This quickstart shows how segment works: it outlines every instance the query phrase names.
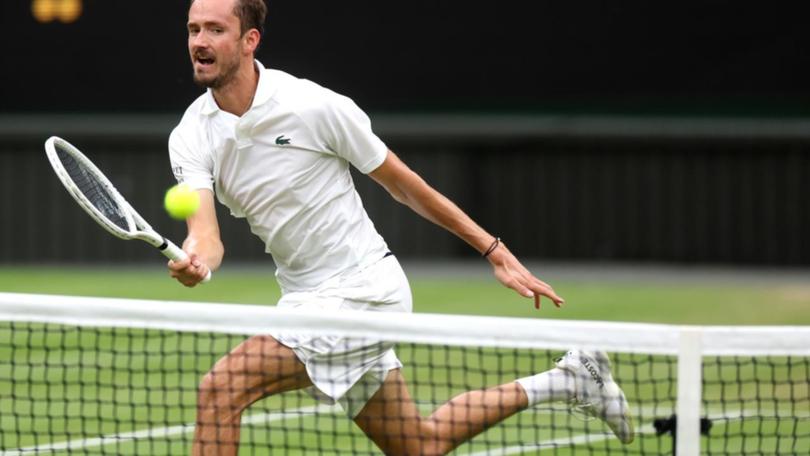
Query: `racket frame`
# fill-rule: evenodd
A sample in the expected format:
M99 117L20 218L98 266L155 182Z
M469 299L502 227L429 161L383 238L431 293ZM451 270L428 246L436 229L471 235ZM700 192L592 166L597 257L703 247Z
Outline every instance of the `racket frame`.
M137 239L145 242L155 247L168 258L176 261L188 259L188 255L178 246L155 231L135 209L131 206L99 168L78 149L67 141L57 136L52 136L45 143L46 155L57 176L71 196L88 215L107 231L119 238L126 240ZM79 188L70 176L57 154L57 146L69 154L87 170L108 192L123 214L128 226L126 230L114 223L97 208ZM204 281L210 280L210 270L208 276Z

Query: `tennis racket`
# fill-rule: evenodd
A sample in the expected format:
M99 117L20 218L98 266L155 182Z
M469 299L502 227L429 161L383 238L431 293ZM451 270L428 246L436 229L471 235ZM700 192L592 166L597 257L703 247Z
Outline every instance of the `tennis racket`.
M45 143L46 154L56 174L69 193L89 216L107 231L117 237L125 240L138 239L155 247L168 258L176 261L188 259L188 255L172 242L159 234L140 216L115 188L102 172L83 154L75 147L63 139L55 136L48 139ZM210 270L203 282L208 282L212 276Z

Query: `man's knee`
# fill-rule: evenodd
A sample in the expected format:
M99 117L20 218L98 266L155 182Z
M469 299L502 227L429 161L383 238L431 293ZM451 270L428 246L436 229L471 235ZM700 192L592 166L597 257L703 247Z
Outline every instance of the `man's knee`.
M200 379L198 390L198 403L208 407L220 405L234 407L241 410L257 400L267 396L305 387L311 385L305 367L290 349L282 345L270 336L253 336L221 359Z
M244 396L244 391L241 391L237 388L234 380L236 376L225 370L220 370L215 367L205 374L200 380L198 387L198 405L210 407L215 406L234 405L238 403L241 396Z
M198 385L198 404L201 406L208 406L223 400L226 396L226 390L225 386L221 380L222 375L217 373L216 370L212 369L201 378Z

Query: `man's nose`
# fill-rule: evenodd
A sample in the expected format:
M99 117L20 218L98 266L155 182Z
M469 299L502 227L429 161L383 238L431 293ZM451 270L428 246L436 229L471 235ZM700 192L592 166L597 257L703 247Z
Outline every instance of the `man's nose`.
M203 31L201 31L195 35L191 39L191 45L193 49L199 49L208 47L209 43L207 36Z

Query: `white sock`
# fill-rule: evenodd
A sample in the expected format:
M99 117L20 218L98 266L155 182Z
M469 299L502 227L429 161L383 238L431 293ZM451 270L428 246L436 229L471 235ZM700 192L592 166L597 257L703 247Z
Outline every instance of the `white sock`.
M567 371L557 368L528 377L515 380L524 390L528 398L528 405L530 407L542 402L563 401L569 401L575 394L575 383L573 374Z

